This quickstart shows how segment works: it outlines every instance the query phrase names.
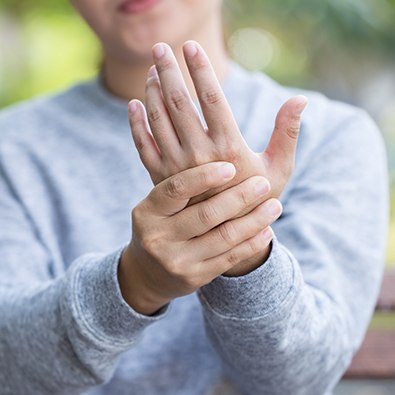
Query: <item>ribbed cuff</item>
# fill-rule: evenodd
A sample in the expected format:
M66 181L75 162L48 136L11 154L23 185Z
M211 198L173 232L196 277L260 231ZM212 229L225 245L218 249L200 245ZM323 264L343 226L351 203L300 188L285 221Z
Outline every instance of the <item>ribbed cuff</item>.
M66 292L66 300L74 319L83 335L91 337L91 340L100 342L101 347L122 348L130 346L147 326L163 318L168 310L168 306L163 307L155 316L146 316L138 313L131 308L122 297L117 276L119 261L123 248L105 256L93 254L81 256L72 266Z
M213 312L226 318L247 319L255 319L269 314L277 309L290 294L295 290L296 286L297 277L295 273L294 263L288 251L274 238L272 244L272 249L269 257L267 261L255 270L244 276L236 277L231 277L219 276L210 283L199 290L199 297L202 303Z

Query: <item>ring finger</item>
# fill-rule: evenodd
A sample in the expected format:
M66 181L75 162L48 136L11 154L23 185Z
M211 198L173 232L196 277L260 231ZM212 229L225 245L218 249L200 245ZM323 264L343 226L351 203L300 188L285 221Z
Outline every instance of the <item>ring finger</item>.
M281 203L276 199L270 199L257 207L250 213L242 217L232 220L223 223L211 231L199 237L190 240L189 245L194 254L194 258L200 260L205 260L224 253L228 251L244 241L258 234L258 233L272 224L278 219L282 211Z
M238 264L246 260L263 253L266 247L270 245L274 235L272 229L269 227L249 239L244 241L232 249L216 257L206 260L201 263L201 270L211 273L210 277L215 278L222 274L224 274Z
M176 230L175 235L185 240L189 240L202 235L210 231L219 225L235 217L247 207L254 202L261 199L269 193L270 189L270 185L267 180L262 177L254 176L202 202L190 206L182 211L173 219Z
M169 159L174 160L181 156L181 148L179 140L163 100L158 77L154 65L150 70L146 85L146 107L148 120L150 128L164 160Z

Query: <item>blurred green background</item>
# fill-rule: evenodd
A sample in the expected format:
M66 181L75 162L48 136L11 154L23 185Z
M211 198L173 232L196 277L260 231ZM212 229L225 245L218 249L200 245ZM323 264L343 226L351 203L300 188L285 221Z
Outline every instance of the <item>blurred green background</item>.
M395 0L225 0L225 16L227 23L227 38L230 52L237 61L249 69L262 70L282 83L322 91L332 98L343 100L367 109L379 125L387 144L391 174L391 190L395 191ZM36 95L62 89L74 82L94 76L98 69L100 49L94 37L87 27L74 12L67 0L0 0L0 108ZM388 263L395 264L395 219L392 215L389 234ZM392 196L392 207L395 207L395 192Z

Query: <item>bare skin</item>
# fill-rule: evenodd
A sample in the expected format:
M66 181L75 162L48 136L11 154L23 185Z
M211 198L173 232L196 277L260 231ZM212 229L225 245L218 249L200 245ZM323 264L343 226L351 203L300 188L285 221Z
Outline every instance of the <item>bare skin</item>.
M307 103L305 97L297 97L287 102L279 112L272 137L266 150L259 154L252 152L243 139L206 55L201 47L194 41L185 44L185 56L208 127L204 129L185 86L175 58L169 47L161 43L153 47L155 67L150 70L147 86L147 99L148 117L142 103L134 100L130 104L130 117L133 137L142 160L157 185L144 203L133 212L133 239L122 255L119 275L121 288L124 297L133 308L145 314L151 314L174 298L193 292L219 275L243 275L262 264L268 257L273 234L270 225L281 215L282 207L277 198L282 191L293 169L301 114ZM208 167L218 160L232 162L235 167L234 174L225 182L215 184L207 181L215 173L208 173L204 176L193 176L203 162ZM171 197L182 196L182 204L170 208L165 199L165 190L172 190ZM209 273L201 267L210 270L205 262L215 262L215 271ZM272 178L272 187L267 178Z
M191 293L241 262L253 256L262 256L266 247L270 244L273 234L269 227L281 213L271 209L270 200L258 206L253 212L240 218L232 219L252 203L257 201L268 194L270 188L266 179L262 177L252 177L200 203L187 207L189 200L202 192L228 184L236 174L233 164L212 162L179 173L159 183L143 201L132 212L133 233L132 241L124 251L120 264L119 279L122 292L125 299L136 311L148 315L152 314L173 299ZM223 237L228 234L233 236Z
M132 221L133 237L122 256L119 268L119 282L124 299L137 311L143 314L152 314L174 298L192 292L222 274L241 275L250 271L264 262L270 252L270 241L273 235L270 226L281 214L281 205L277 199L292 169L301 110L305 103L299 98L287 103L279 113L273 138L265 153L254 153L245 145L218 83L227 75L229 61L225 48L222 32L221 0L162 0L144 12L128 13L120 11L125 0L70 0L100 40L103 51L103 79L108 90L122 99L135 98L145 102L149 109L152 138L145 116L144 106L138 102L130 106L134 138L142 159L156 185L148 197L133 210ZM152 74L146 91L146 74L152 63L151 47L161 41L169 43L175 55L171 62L157 55L160 47L155 46L155 63L160 77ZM231 178L213 181L213 162L232 162L236 168ZM190 99L195 97L197 88L209 129L206 133L198 122ZM210 58L213 70L205 65L202 50L198 56L192 56L192 48L183 47L184 40L196 40L204 47ZM257 179L263 182L260 195L251 199ZM171 148L161 141L160 133L174 143ZM171 89L173 83L182 94L181 101ZM199 222L202 226L194 233L189 233ZM165 96L164 104L158 100L159 92ZM156 105L160 117L154 117ZM164 116L163 107L168 110L168 117ZM185 51L187 64L182 60ZM210 169L211 173L206 173L201 169ZM173 55L168 49L165 55ZM205 265L209 260L214 265Z
M296 97L288 101L279 112L272 137L266 150L261 153L255 153L248 147L242 136L204 49L195 42L189 40L184 47L185 58L209 129L204 128L199 119L198 113L189 95L176 60L169 46L165 44L157 44L153 49L155 65L149 72L146 90L146 99L147 115L142 103L135 100L130 103L130 118L134 140L143 162L155 184L183 170L208 162L222 160L228 161L236 165L237 173L231 183L218 189L210 190L192 199L189 205L204 200L230 186L235 185L252 176L257 175L266 177L272 186L270 194L246 207L238 216L248 213L269 197L274 198L270 200L273 210L281 213L282 208L278 198L283 190L293 169L297 138L300 127L300 116L307 103L304 97ZM248 273L263 263L262 256L268 257L270 246L260 256L252 257L236 266L225 274L229 276L238 276ZM226 239L232 236L224 235ZM230 229L230 233L236 232Z
M170 44L180 62L187 85L193 95L193 85L185 65L182 61L182 44L188 39L197 40L204 46L215 68L216 73L221 80L226 76L228 69L228 57L223 37L222 14L222 0L163 0L153 7L143 12L127 14L119 11L119 7L125 0L70 0L73 5L90 26L100 41L103 55L104 82L108 90L117 96L126 100L134 97L144 101L145 93L145 81L147 72L152 63L151 56L151 49L154 44L160 41L164 41Z

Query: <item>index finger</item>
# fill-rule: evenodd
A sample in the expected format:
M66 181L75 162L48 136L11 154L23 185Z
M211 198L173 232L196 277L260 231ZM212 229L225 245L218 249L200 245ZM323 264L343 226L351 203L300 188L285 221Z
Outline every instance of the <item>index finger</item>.
M195 87L196 91L210 134L214 141L240 137L240 133L232 112L224 93L206 53L200 45L194 41L187 41L184 45L184 55L187 66Z
M192 197L197 196L213 188L221 187L230 181L236 175L236 170L233 164L226 162L212 162L200 166L189 169L168 178L157 185L151 192L145 200L153 211L162 216L170 216L184 209Z

